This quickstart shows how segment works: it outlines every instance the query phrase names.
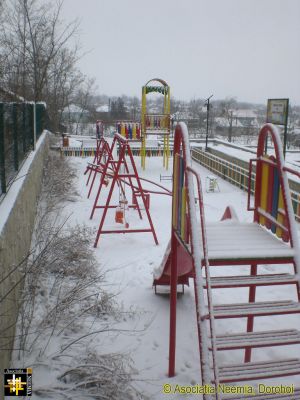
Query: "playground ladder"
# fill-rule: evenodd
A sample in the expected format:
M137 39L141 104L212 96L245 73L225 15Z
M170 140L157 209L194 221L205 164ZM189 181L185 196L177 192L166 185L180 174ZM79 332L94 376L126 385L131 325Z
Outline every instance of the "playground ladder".
M189 190L188 205L190 222L190 246L183 242L178 232L173 228L171 243L172 270L170 278L171 290L170 305L170 341L169 376L174 376L175 370L176 302L178 278L177 262L178 246L182 244L193 259L193 269L190 276L194 278L202 381L202 385L215 385L216 389L221 384L240 385L240 382L257 381L267 385L266 379L285 377L295 377L300 375L300 354L282 359L259 361L251 361L252 349L259 349L300 344L300 331L292 327L287 329L273 329L261 331L254 331L254 321L263 316L271 318L277 315L300 314L299 267L296 260L300 257L298 239L292 227L291 205L286 174L287 170L282 164L282 155L278 157L277 164L258 155L259 165L257 169L257 176L262 178L267 175L262 166L267 163L277 168L279 177L282 193L282 203L278 212L279 223L268 211L269 200L264 201L260 186L262 182L257 183L256 191L262 200L255 198L254 218L258 221L241 227L245 229L256 230L268 236L280 246L287 247L283 242L291 241L291 250L285 254L277 257L270 253L267 257L255 256L251 258L241 256L224 259L211 256L210 249L211 238L216 232L215 225L205 224L201 183L199 174L191 168L187 149L182 148L185 156L185 170L186 184ZM242 287L249 288L247 303L215 304L213 295L214 289L225 288L237 289ZM204 394L204 400L218 399L241 400L239 399L278 400L300 400L300 387L296 387L294 394L267 395L227 397L217 390L216 395ZM216 333L215 320L245 318L247 322L247 331L227 334ZM210 277L212 268L236 265L250 265L250 275ZM220 364L218 353L242 348L244 352L244 363ZM274 299L266 301L256 301L256 288L271 286L278 288L274 292ZM183 123L176 128L173 152L179 154L179 140L176 136L181 136L184 147L188 147L187 130ZM279 136L270 124L262 128L259 145L262 150L266 134L271 133L275 147L280 147L277 142ZM195 196L192 181L192 175L196 178L200 210L200 232L195 223L196 215L194 200ZM295 300L278 300L276 296L283 285L289 285L295 294ZM277 239L259 224L261 223L274 232L273 224L280 228L283 241ZM278 273L275 265L288 264L293 266L293 273ZM269 264L270 274L258 274L260 265ZM233 224L225 224L226 232L233 232L241 226ZM207 294L207 307L203 302ZM204 267L205 274L202 273L201 263Z

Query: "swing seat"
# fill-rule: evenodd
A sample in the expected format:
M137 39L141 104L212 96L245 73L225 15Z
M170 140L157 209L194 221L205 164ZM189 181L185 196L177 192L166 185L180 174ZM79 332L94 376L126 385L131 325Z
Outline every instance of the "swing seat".
M105 186L106 188L109 184L109 179L105 178L103 182L103 183Z
M117 223L124 224L124 213L122 209L116 209L115 218L115 222Z

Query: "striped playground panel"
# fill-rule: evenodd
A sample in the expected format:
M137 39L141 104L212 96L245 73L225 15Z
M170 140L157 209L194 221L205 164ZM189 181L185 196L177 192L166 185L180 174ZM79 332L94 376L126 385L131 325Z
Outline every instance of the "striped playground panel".
M145 125L147 130L152 129L154 130L159 129L164 129L169 130L170 128L170 115L168 114L155 114L157 115L146 114L145 117Z
M188 242L187 215L187 191L185 179L184 168L184 162L183 157L178 154L176 154L174 158L174 167L173 169L174 173L173 182L173 196L172 223L174 228L178 233L182 240L186 243Z
M82 148L76 147L61 147L60 150L61 154L65 156L80 157L94 157L96 150L96 148L92 147L86 147ZM147 149L146 150L146 156L149 157L163 156L163 149L153 148L149 148ZM140 148L136 149L132 148L132 154L135 156L140 156L141 150ZM170 153L170 157L174 156L173 155L173 151L171 149Z
M191 149L192 159L205 167L215 174L219 176L243 190L248 192L248 181L249 173L248 169L242 167L232 162L225 160L218 156L196 149ZM262 199L264 206L273 217L277 219L281 224L285 225L284 217L280 212L276 214L277 210L282 208L283 204L283 199L279 183L279 178L276 169L272 169L268 170L264 167L263 178L266 189L262 195ZM289 181L293 208L294 209L296 221L300 223L300 185L295 181ZM267 227L272 230L278 237L282 237L283 233L282 229L278 227L276 228L274 223L269 227L269 222L265 221ZM252 170L251 181L251 193L254 194L255 182L256 173ZM264 222L264 217L261 217L260 223ZM272 211L270 211L272 206Z
M78 147L61 147L60 149L61 155L67 156L78 157L93 157L95 156L96 148L92 147L86 147L82 148Z
M256 174L261 178L256 180L257 204L256 205L275 220L283 227L287 228L287 221L281 210L285 210L281 186L279 179L278 171L275 164L276 160L273 156L269 156L265 155L259 163ZM280 238L285 241L289 241L289 237L285 230L268 219L264 216L260 214L258 222L262 225L269 229Z
M120 121L118 122L117 123L117 132L127 139L135 140L139 140L141 136L141 127L140 123L136 122L128 121Z

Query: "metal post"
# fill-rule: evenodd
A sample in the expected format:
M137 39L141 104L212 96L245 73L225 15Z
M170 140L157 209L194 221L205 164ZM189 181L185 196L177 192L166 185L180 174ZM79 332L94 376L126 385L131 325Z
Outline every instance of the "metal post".
M1 191L2 193L6 193L6 186L5 165L5 160L4 139L4 104L0 102L0 173L1 187Z
M209 126L209 118L210 102L210 98L214 96L212 95L206 99L206 103L205 104L207 108L207 116L206 133L206 138L205 147L205 151L208 151L208 142Z
M36 101L33 106L33 150L37 149L36 148L37 131L36 120Z
M232 128L233 116L233 112L232 110L228 111L230 112L230 119L229 124L230 122L229 131L229 142L232 142Z
M287 137L287 131L288 121L289 105L289 99L287 99L287 107L285 119L284 132L284 137L283 150L284 160L286 156Z
M17 104L15 103L13 103L12 107L13 127L13 131L14 151L14 165L15 171L18 171L19 167L19 159L18 155L19 151L18 147L18 132L17 113Z
M22 134L22 142L23 158L27 150L27 139L26 122L26 102L22 103L21 111L22 119L22 126L21 130Z

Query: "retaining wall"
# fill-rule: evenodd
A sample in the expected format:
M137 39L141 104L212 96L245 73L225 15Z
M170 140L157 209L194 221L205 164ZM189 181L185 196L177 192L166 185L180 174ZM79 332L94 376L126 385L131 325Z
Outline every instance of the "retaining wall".
M37 144L36 150L30 153L23 165L10 189L0 204L0 318L1 322L0 327L0 370L2 375L4 368L9 368L10 364L11 350L13 346L16 321L18 317L18 307L19 295L24 279L21 269L18 266L27 255L30 248L31 239L35 220L37 202L41 187L44 161L47 154L49 145L48 140L48 135L45 131L40 138ZM0 379L0 393L3 393L3 379ZM18 369L22 366L11 366Z

